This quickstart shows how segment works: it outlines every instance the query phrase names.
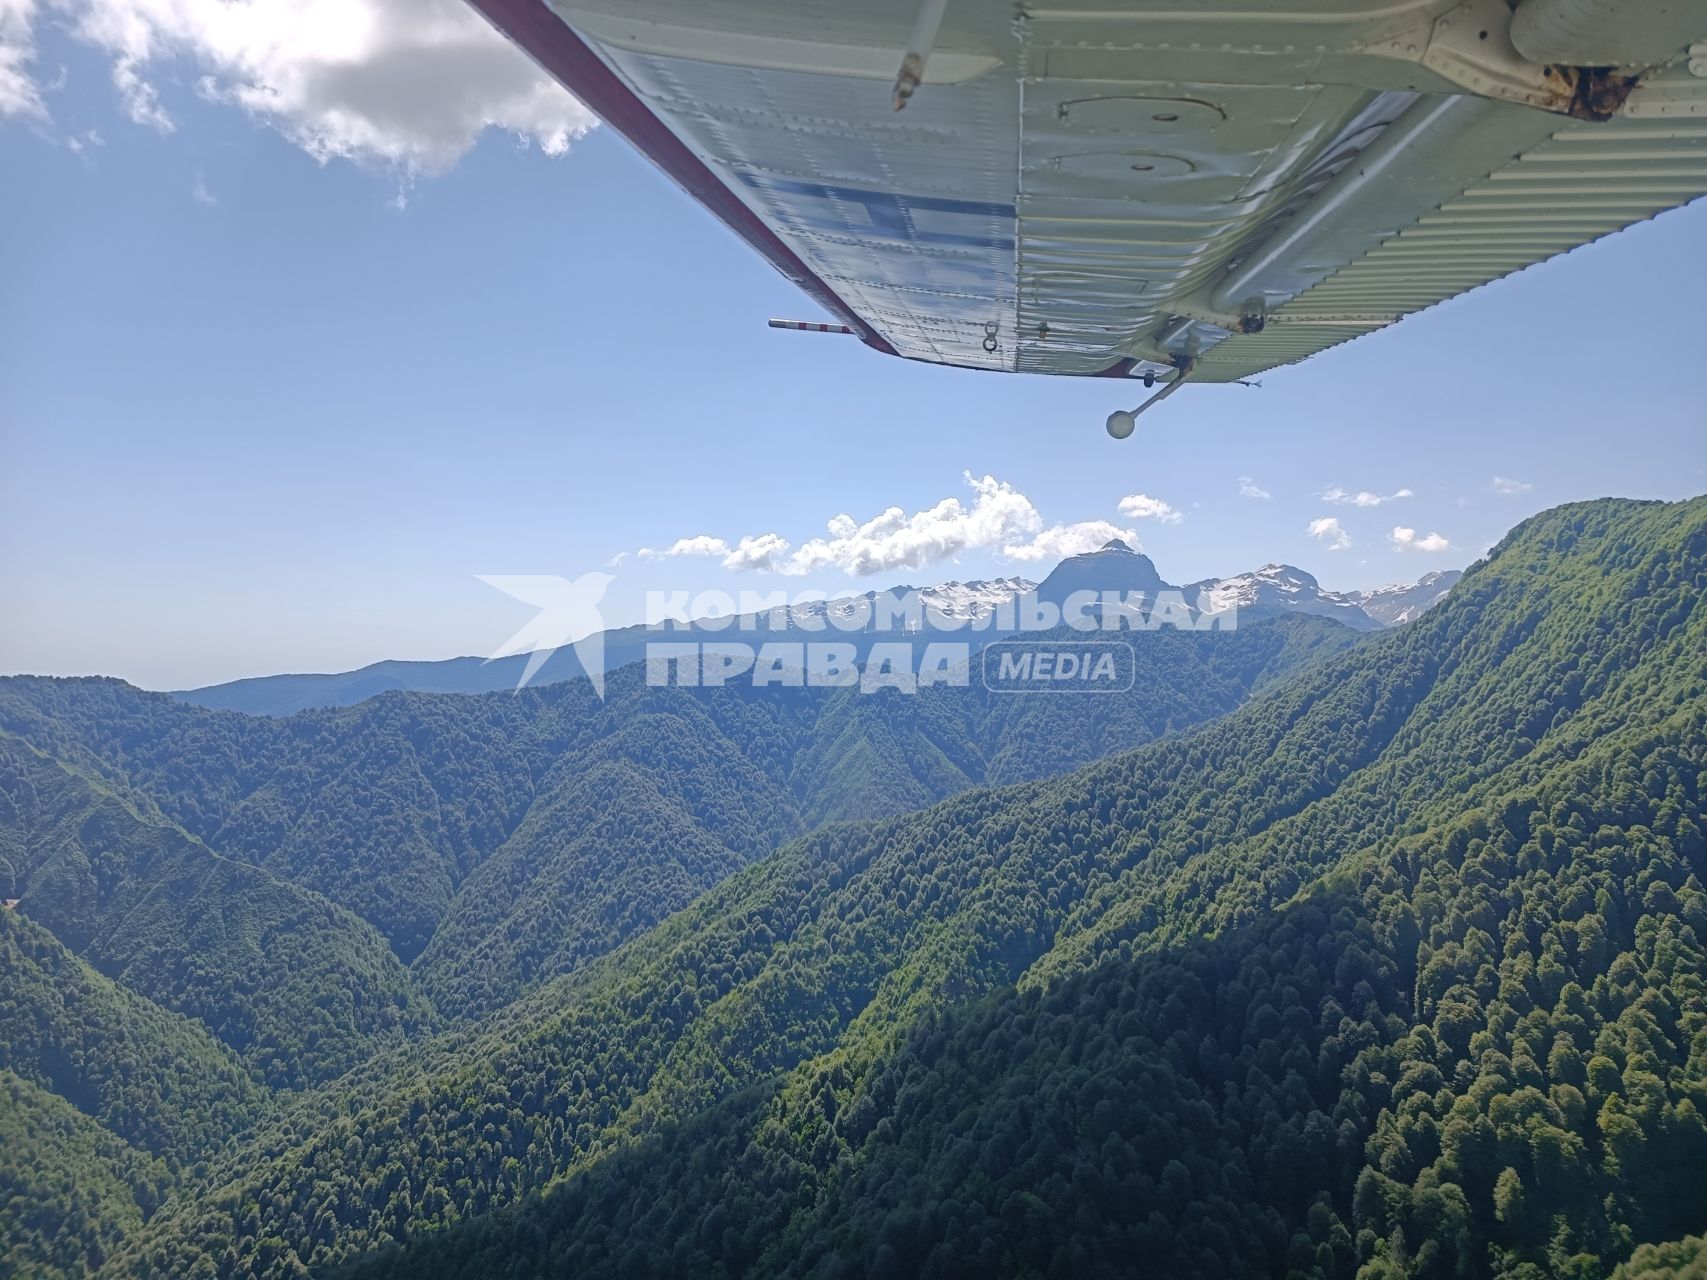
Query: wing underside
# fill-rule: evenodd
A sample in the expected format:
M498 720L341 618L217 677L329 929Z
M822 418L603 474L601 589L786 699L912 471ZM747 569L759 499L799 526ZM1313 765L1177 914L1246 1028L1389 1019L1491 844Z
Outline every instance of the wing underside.
M1639 24L1642 0L1624 0L1617 57L1645 64L1593 69L1548 63L1547 5L1593 1L1493 0L1230 0L1218 7L1084 0L1074 4L951 2L907 109L893 110L890 92L920 0L552 0L473 0L509 35L869 344L910 358L971 368L1073 375L1159 374L1189 358L1197 381L1234 381L1301 358L1707 193L1707 44L1689 52L1693 30Z

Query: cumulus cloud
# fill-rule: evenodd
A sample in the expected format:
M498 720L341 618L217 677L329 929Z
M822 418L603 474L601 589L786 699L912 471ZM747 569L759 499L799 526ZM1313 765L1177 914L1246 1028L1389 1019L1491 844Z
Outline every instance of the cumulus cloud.
M1153 519L1163 523L1178 523L1184 518L1183 514L1167 502L1141 493L1135 493L1119 500L1118 508L1121 513L1135 519Z
M1431 532L1425 535L1419 535L1415 529L1396 525L1389 536L1389 540L1398 551L1438 552L1447 550L1450 546L1449 540L1436 532Z
M167 133L175 121L158 93L155 76L184 63L200 72L196 90L205 99L237 106L280 132L321 161L341 158L416 175L446 171L489 126L506 130L556 155L594 124L592 115L460 0L55 0L73 35L111 58L113 83L132 121ZM32 32L43 11L37 0L0 0L0 114L40 106L39 89L28 77Z
M772 572L796 576L824 568L837 568L855 577L901 568L919 568L971 548L995 547L1041 528L1042 521L1028 498L994 477L963 476L974 495L970 506L953 496L911 514L896 505L863 522L843 512L826 522L827 536L813 538L795 547L779 533L767 532L744 537L732 547L723 539L704 535L681 539L662 552L642 548L641 557L654 560L672 556L716 556L728 570Z
M1123 541L1136 550L1140 546L1135 531L1120 528L1106 521L1088 521L1056 526L1041 530L1027 542L1002 547L1002 554L1011 559L1027 562L1064 558L1096 550L1113 540Z
M36 0L0 0L0 118L15 117L45 120L47 112L41 89L33 75L35 55L34 24L37 7Z
M639 558L653 561L682 556L725 557L730 553L730 547L724 539L702 534L679 539L666 549L641 548L637 553Z
M1506 477L1493 476L1490 487L1496 493L1508 496L1520 495L1529 492L1533 487L1532 483Z
M1415 496L1409 488L1401 488L1391 494L1384 495L1365 490L1353 493L1337 486L1331 486L1319 495L1324 501L1352 505L1362 508L1376 507L1384 503Z
M758 571L763 572L784 571L790 546L786 539L775 533L766 533L742 538L736 546L723 557L723 567L732 571Z
M798 576L822 570L836 570L853 577L924 567L970 550L990 551L1020 562L1062 557L1096 549L1114 538L1136 543L1135 533L1102 520L1047 526L1031 500L1004 481L967 472L962 477L970 492L970 501L953 495L914 512L895 505L862 522L843 512L826 522L826 534L795 545L778 532L747 535L734 544L706 533L682 539L663 550L640 549L639 558L654 561L680 556L714 557L733 572L764 572Z
M1308 534L1326 542L1330 551L1338 551L1348 549L1352 544L1352 540L1337 518L1323 517L1312 520L1307 527Z
M854 577L898 569L922 567L969 549L998 547L1041 529L1042 519L1029 499L1008 484L988 475L977 477L967 471L962 478L973 494L970 507L954 496L945 498L928 508L910 514L895 505L862 524L844 513L827 522L829 537L811 539L795 551L781 572L802 573L833 566Z
M1269 499L1272 495L1258 484L1250 476L1239 476L1239 497L1253 499Z

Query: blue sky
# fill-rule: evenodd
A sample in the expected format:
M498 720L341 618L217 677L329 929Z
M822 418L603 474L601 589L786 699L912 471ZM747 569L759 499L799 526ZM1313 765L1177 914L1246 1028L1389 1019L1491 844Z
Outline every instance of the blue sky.
M606 130L565 143L574 113L518 91L483 133L479 113L428 136L367 134L353 142L306 128L313 103L259 111L197 77L231 72L235 55L161 37L142 57L45 21L28 33L37 105L0 119L0 671L116 674L148 687L176 687L274 671L344 669L385 657L441 657L495 649L530 613L475 575L583 572L617 562L606 617L637 621L646 588L843 589L1048 570L1051 559L1014 560L1003 547L1070 545L1074 525L1128 528L1174 582L1292 561L1336 589L1369 586L1466 564L1527 513L1600 494L1679 498L1707 489L1699 301L1707 284L1707 206L1678 211L1246 388L1186 389L1117 445L1101 422L1133 394L1108 382L1014 377L931 368L877 356L850 339L769 331L767 316L822 318L781 278ZM798 549L843 513L860 525L894 506L915 541L857 534L804 579L728 571L717 556L636 557L700 534L726 542L775 533ZM869 577L836 566L862 538L879 546ZM1335 489L1403 497L1363 506L1322 496ZM983 509L966 478L994 477ZM960 551L933 556L907 548L933 542ZM1241 497L1241 476L1270 496Z

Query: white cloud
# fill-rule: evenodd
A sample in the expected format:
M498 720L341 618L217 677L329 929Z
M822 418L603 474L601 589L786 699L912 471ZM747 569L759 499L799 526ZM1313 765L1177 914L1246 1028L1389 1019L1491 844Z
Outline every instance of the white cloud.
M1534 487L1531 483L1500 476L1493 476L1490 487L1495 492L1502 495L1511 496L1520 495L1528 492Z
M41 87L33 78L32 67L35 58L34 23L37 7L36 0L0 0L0 118L15 117L46 120L47 113Z
M1027 542L1004 546L1001 553L1008 558L1028 562L1049 559L1060 559L1096 550L1113 540L1124 541L1136 551L1140 545L1135 531L1118 527L1106 521L1087 521L1053 527L1039 531Z
M1337 486L1331 486L1319 495L1324 501L1352 505L1362 508L1376 507L1385 503L1414 496L1413 491L1407 488L1401 488L1391 494L1383 495L1366 490L1353 493Z
M928 508L910 514L893 506L862 524L842 513L827 523L829 538L815 538L801 545L776 571L800 575L822 567L835 567L854 577L903 568L919 568L970 549L999 547L1042 528L1041 516L1027 497L993 476L976 477L967 471L962 477L974 494L970 508L956 497L945 498Z
M321 162L337 158L395 169L409 176L442 172L455 163L487 127L507 130L556 156L595 123L591 114L460 0L55 0L75 36L111 57L113 82L132 120L168 133L175 125L157 91L154 76L183 61L199 70L198 93L210 101L234 104L278 130ZM0 0L0 114L40 107L39 89L27 76L34 20L42 13L37 0Z
M637 553L640 559L655 561L670 557L690 556L709 557L726 557L731 549L725 540L709 535L702 534L679 539L666 549L641 548Z
M651 562L678 556L715 556L730 572L770 572L794 577L830 568L857 577L898 570L922 568L973 550L992 552L1014 560L1033 561L1093 551L1114 538L1137 544L1136 533L1101 520L1046 527L1033 502L1006 482L968 472L962 477L972 493L970 503L953 495L912 513L895 505L862 522L843 512L826 523L826 534L795 546L779 533L767 532L743 537L733 545L708 533L681 539L662 551L642 547L637 557Z
M1420 537L1415 529L1397 525L1389 536L1389 540L1398 551L1440 552L1449 549L1450 544L1447 538L1434 531Z
M207 187L204 180L198 175L193 185L191 193L192 199L199 204L210 207L217 206L219 202L217 198Z
M733 550L727 553L722 562L724 568L733 571L788 571L783 568L790 548L789 541L773 532L742 538Z
M1307 534L1327 542L1329 551L1338 551L1348 549L1352 544L1352 540L1337 518L1323 517L1312 520L1307 527Z
M1269 499L1272 495L1255 482L1253 478L1246 476L1239 476L1239 497L1254 499Z
M1141 493L1135 493L1121 499L1118 504L1119 511L1126 516L1136 519L1154 519L1163 523L1178 523L1184 518L1183 514L1167 502Z

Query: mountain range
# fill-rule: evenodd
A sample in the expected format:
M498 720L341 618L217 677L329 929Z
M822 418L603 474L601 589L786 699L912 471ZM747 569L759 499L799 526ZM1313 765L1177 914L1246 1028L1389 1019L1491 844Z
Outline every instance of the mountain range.
M1176 592L1193 609L1251 622L1293 613L1330 617L1355 630L1371 630L1408 622L1443 597L1461 575L1458 571L1431 573L1415 584L1390 586L1369 592L1337 593L1324 590L1313 576L1293 566L1272 563L1252 573L1176 586L1163 580L1150 558L1115 539L1098 550L1064 559L1040 584L1018 577L890 588L887 594L900 600L915 596L921 609L934 611L947 625L935 625L929 620L902 635L880 631L871 608L878 591L795 605L771 615L750 615L743 621L759 642L824 640L826 620L837 624L833 639L855 643L862 658L874 642L910 639L921 646L942 638L982 645L1004 633L994 616L999 608L1026 596L1061 607L1075 591L1114 592L1155 600L1162 592ZM436 661L383 661L347 673L266 675L179 692L173 696L202 707L283 716L314 707L350 706L387 691L476 693L516 688L529 659L524 655L490 660L467 657ZM641 660L660 633L641 625L607 631L602 636L603 670ZM565 647L545 661L530 682L547 685L586 675L576 650ZM727 619L670 629L669 640L717 642L732 638ZM840 624L859 616L869 619L865 626L844 631ZM988 625L973 630L958 625L969 620Z
M1412 621L1445 598L1462 577L1462 570L1428 572L1414 584L1394 584L1368 591L1344 593L1343 598L1359 607L1375 621L1383 626L1396 626Z
M1575 503L1526 520L1408 626L1360 630L1293 605L1321 594L1308 576L1279 565L1211 589L1272 614L1223 630L1134 632L1139 678L1122 694L1011 697L981 689L656 688L633 665L611 671L601 702L582 680L479 696L402 692L278 718L207 709L110 680L0 679L0 846L20 898L0 932L0 1273L52 1277L1038 1276L1456 1280L1684 1276L1707 1254L1707 888L1701 778L1707 752L1707 501ZM1136 552L1110 547L1056 573L1116 572L1137 591L1156 570Z

